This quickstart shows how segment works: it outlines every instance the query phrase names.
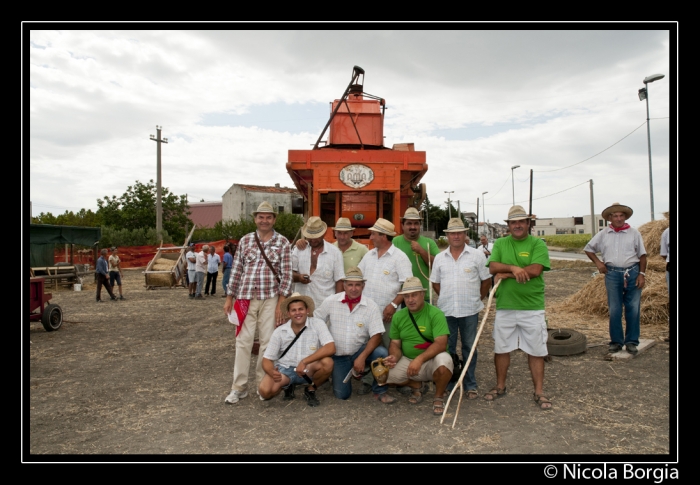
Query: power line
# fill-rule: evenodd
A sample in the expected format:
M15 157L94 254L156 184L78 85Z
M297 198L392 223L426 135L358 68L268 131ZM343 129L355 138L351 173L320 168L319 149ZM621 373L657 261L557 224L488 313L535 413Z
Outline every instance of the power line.
M589 180L588 180L576 185L551 194L540 197L534 198L531 200L539 200L553 196L570 190L585 184L589 184ZM511 203L493 203L489 205L506 205L511 206ZM524 200L526 201L517 201L516 203L520 204L528 202L528 200Z

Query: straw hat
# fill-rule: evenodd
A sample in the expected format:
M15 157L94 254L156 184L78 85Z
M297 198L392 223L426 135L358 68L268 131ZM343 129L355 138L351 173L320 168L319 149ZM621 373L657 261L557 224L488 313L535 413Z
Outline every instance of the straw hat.
M505 222L520 220L527 219L531 219L531 216L527 214L527 213L523 207L519 205L513 205L509 210L507 219L505 219Z
M383 218L379 218L371 228L369 228L369 231L373 231L388 235L389 236L396 236L395 228L394 224Z
M364 279L362 271L357 267L351 267L346 271L345 276L342 280L345 281L367 281Z
M332 230L337 231L350 231L354 230L349 219L344 217L342 217L337 220L336 225L336 226L332 228Z
M264 201L258 206L257 210L252 212L253 217L254 217L259 213L271 213L276 215L276 213L273 208L267 201Z
M407 278L404 283L400 292L396 294L406 294L413 293L417 291L425 291L427 290L423 287L420 279L412 276Z
M302 301L306 304L308 311L308 315L312 316L315 309L315 305L313 300L310 296L302 295L298 292L294 292L291 296L283 300L281 307L285 318L289 318L288 309L289 305L293 302L298 301Z
M464 232L469 230L465 227L463 221L459 218L451 218L448 223L447 228L443 232L447 233L458 232Z
M409 207L405 212L404 216L400 219L405 220L423 220L419 212L416 208L412 207Z
M315 239L324 236L326 232L327 228L327 224L320 219L320 218L316 216L311 216L307 221L301 229L301 232L304 237L308 239Z
M621 212L625 213L627 219L631 218L633 211L629 206L622 205L618 202L614 202L612 205L603 210L602 216L605 220L609 220L610 215L615 212Z

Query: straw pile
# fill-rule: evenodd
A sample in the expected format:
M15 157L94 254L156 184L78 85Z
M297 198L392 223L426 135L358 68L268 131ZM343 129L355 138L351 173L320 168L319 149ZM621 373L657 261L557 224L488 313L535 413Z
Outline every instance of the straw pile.
M661 233L667 228L669 223L668 219L659 221L652 221L639 227L647 253L647 263L645 283L641 297L641 314L640 321L641 325L667 325L669 320L669 298L665 276L665 259L659 255ZM597 275L578 292L563 302L557 310L609 317L604 275Z
M173 273L168 274L162 273L160 274L147 274L146 280L146 284L150 286L172 286L176 283ZM165 258L157 258L154 262L150 269L152 271L171 271L178 261Z

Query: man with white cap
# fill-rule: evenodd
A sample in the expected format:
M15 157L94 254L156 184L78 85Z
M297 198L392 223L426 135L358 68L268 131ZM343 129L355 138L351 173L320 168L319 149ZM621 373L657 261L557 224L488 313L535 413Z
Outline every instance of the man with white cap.
M292 293L291 247L287 239L274 230L276 214L269 202L263 201L253 213L257 230L242 237L235 255L228 285L224 310L227 317L234 309L236 299L248 302L247 314L241 323L242 327L235 341L236 349L232 388L230 393L225 399L226 403L233 404L248 395L247 388L249 370L256 329L259 337L259 353L264 354L274 329L285 321L282 308L282 299ZM256 373L257 383L261 382L265 374L262 367L262 358L257 358Z
M283 301L281 305L289 319L286 323L276 328L271 337L262 359L262 364L265 374L259 385L258 393L262 400L267 400L279 394L281 390L285 391L284 400L294 399L294 389L296 385L307 383L304 393L308 405L314 407L320 404L316 394L317 388L329 378L333 368L333 361L331 357L335 352L335 345L332 336L323 320L313 317L314 307L313 299L295 292Z
M359 268L350 268L343 279L344 291L328 297L315 311L315 317L323 320L328 324L335 343L336 351L332 357L334 362L332 380L334 396L345 401L352 395L352 383L347 377L353 371L358 377L372 361L388 356L387 349L380 345L385 330L382 321L382 313L374 301L362 295L366 280ZM372 388L375 399L384 404L392 404L397 400L387 394L387 386L381 386L373 379Z
M444 395L453 372L453 361L450 355L446 352L449 333L447 322L442 311L424 300L425 289L418 278L411 276L404 283L400 293L404 298L405 307L393 315L390 333L391 340L388 357L383 361L389 369L387 383L399 386L408 386L413 389L408 402L412 404L417 404L422 401L422 382L435 382L436 389L433 404L433 414L440 417L444 411Z
M490 259L487 263L491 274L495 275L495 282L500 284L496 294L497 308L493 331L494 345L494 359L497 383L490 391L484 394L484 400L492 401L506 395L506 381L510 360L510 352L519 348L528 355L528 362L534 387L534 400L541 410L548 410L552 408L552 402L543 394L544 372L544 359L548 354L547 343L548 335L545 317L545 285L542 273L550 269L548 250L544 241L530 234L530 226L531 216L519 205L514 205L509 209L507 222L510 234L495 241Z
M435 263L432 268L431 280L436 293L440 296L437 306L445 314L450 334L448 342L448 348L451 355L456 355L458 333L461 338L461 345L462 358L465 362L471 351L476 337L479 313L484 307L482 300L486 297L491 286L491 275L486 265L486 259L483 252L466 244L467 229L460 218L451 218L445 231L450 246L435 258ZM477 351L475 348L464 382L468 399L478 398L475 370L477 359Z
M344 271L357 266L364 256L370 250L364 245L359 243L352 238L354 230L348 218L341 217L337 221L335 227L331 228L336 240L333 245L341 251L344 265ZM296 248L300 250L306 250L308 243L303 237L296 242Z
M428 238L421 236L422 217L417 209L413 207L408 207L401 219L403 234L393 238L392 244L397 247L406 254L410 261L412 266L412 275L420 279L426 291L425 295L426 301L429 297L429 285L430 269L435 257L441 252L435 242Z
M610 336L609 353L621 351L624 344L628 353L633 355L637 354L639 345L641 293L645 283L645 273L647 262L646 252L641 234L625 222L632 216L633 210L629 207L616 202L602 212L602 217L611 224L597 233L583 249L596 266L600 274L604 274L609 311L609 330ZM623 333L622 318L623 306L625 315L626 327ZM598 251L602 255L603 262L597 256Z
M312 297L317 307L329 296L342 291L344 272L342 253L324 238L328 226L319 217L311 216L301 229L301 233L306 239L308 243L307 247L301 251L298 247L294 247L291 254L292 260L293 280L295 284L295 291L303 295L307 295Z

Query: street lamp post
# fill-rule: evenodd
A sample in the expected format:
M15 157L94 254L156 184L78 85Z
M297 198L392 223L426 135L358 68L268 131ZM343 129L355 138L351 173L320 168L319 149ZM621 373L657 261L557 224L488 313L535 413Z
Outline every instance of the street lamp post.
M481 233L487 233L486 228L487 228L486 224L485 209L485 200L484 195L489 192L487 190L486 192L482 192L482 201L483 207L484 225L484 231Z
M515 165L511 167L512 179L512 201L513 199L512 205L515 205L514 200L514 169L518 168L521 166L519 165Z
M444 191L447 195L448 193L448 213L450 220L451 218L451 205L450 194L454 193L454 191Z
M650 142L649 108L648 97L648 84L666 77L662 74L655 74L646 77L643 81L645 87L638 90L639 101L646 100L646 106L647 116L646 120L647 124L648 151L649 167L650 201L651 207L651 220L654 221L654 208L653 187L652 166L652 162Z

